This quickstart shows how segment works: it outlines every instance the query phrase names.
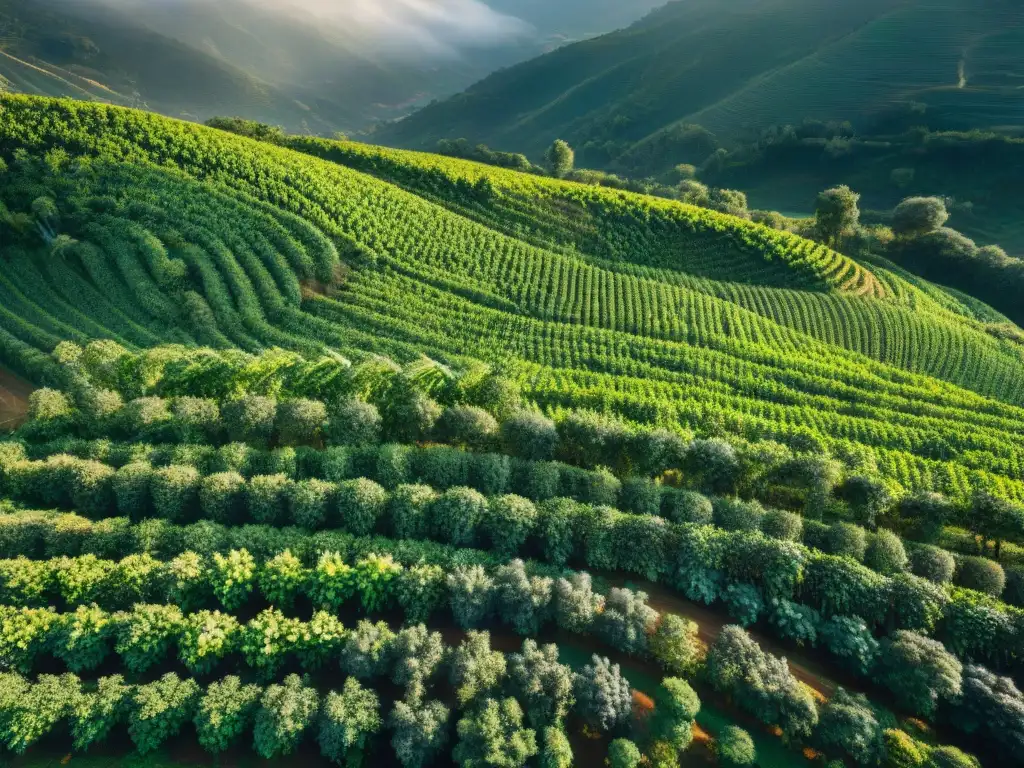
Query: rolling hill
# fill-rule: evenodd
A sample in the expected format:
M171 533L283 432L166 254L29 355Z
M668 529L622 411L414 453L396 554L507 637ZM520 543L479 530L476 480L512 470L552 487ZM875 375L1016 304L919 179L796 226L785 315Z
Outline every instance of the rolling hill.
M21 426L0 441L0 742L22 768L101 745L105 764L127 768L141 753L259 755L277 765L292 752L316 768L359 761L412 768L433 760L526 767L534 755L590 765L618 752L654 755L664 768L710 757L732 738L755 750L763 766L868 754L892 764L908 753L924 766L969 765L1014 764L1024 653L1024 334L986 304L915 277L876 256L861 262L788 232L674 201L403 150L265 131L265 141L120 106L0 94L0 403ZM964 705L995 713L984 725L954 717Z
M849 121L864 127L890 108L910 102L925 104L942 128L959 130L1020 125L1024 119L1019 89L1024 72L1024 13L1018 4L996 0L869 0L859 3L807 0L681 0L671 3L628 28L567 47L486 78L458 96L429 107L381 131L379 141L430 150L438 139L461 137L537 157L554 138L563 138L576 147L582 165L639 173L665 170L678 162L702 163L707 152L686 144L683 126L697 124L714 133L722 144L755 136L770 125L801 124L804 120Z
M535 401L551 410L589 403L632 420L705 429L710 413L731 434L798 444L807 435L830 446L856 446L870 451L895 483L958 493L978 481L1024 499L1017 425L1024 416L1024 348L991 332L1005 317L886 265L865 265L787 233L678 203L533 177L449 159L297 137L283 149L140 113L105 107L7 97L0 120L0 150L82 154L98 158L97 172L26 183L24 175L10 173L4 202L15 212L40 195L56 197L61 231L66 227L74 242L61 241L59 259L37 246L8 250L2 282L5 357L18 371L42 375L42 357L61 339L115 338L133 347L169 342L232 345L255 351L271 346L357 356L375 352L407 359L423 353L458 366L473 358L509 364ZM303 286L333 283L339 250L347 274L338 289L323 295Z

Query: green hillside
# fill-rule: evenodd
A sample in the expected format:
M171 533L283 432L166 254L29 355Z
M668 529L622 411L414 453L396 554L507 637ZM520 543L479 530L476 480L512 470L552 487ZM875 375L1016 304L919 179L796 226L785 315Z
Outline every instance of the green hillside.
M779 0L735 0L725 4L706 0L671 3L627 29L574 45L491 76L458 96L425 109L381 132L381 140L429 150L438 139L464 137L502 149L539 155L554 138L561 137L576 147L584 165L635 171L663 170L679 162L701 163L679 128L699 124L725 142L754 135L772 125L799 124L808 119L848 121L862 125L893 106L914 101L927 105L947 129L1020 125L1023 117L1018 91L1023 69L1019 4L994 0L870 0L858 3ZM660 165L651 169L649 155Z
M640 422L708 430L710 419L729 434L799 444L807 438L838 449L869 448L888 478L905 486L961 493L975 480L1024 499L1018 426L1024 414L1024 349L989 332L994 315L959 297L879 266L869 268L798 237L681 204L528 176L448 159L317 140L292 140L302 154L135 112L9 97L4 101L2 151L58 152L52 164L67 168L63 153L98 157L90 173L7 173L4 199L15 220L38 196L54 197L58 211L42 231L69 235L41 248L27 239L5 257L19 268L3 271L3 314L8 364L39 376L39 352L48 352L62 339L114 338L132 347L178 342L258 350L274 345L310 353L326 349L357 358L371 352L409 359L424 354L459 365L473 358L508 364L536 402L549 410L588 405Z
M1024 351L1019 330L986 304L915 277L878 257L865 264L788 232L670 200L539 177L434 155L266 131L267 142L120 106L6 94L0 100L0 404L21 426L0 439L0 757L20 768L98 749L108 765L133 766L136 752L161 764L248 764L251 751L275 765L461 765L598 765L605 759L670 768L707 763L731 745L773 768L814 759L939 768L1015 764L1024 675Z

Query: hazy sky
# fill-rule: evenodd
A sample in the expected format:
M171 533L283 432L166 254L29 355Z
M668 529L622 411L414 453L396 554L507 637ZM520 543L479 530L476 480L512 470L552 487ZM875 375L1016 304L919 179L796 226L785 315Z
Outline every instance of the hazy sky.
M512 40L527 34L531 27L519 19L498 13L479 0L250 0L271 8L283 10L290 7L310 13L322 20L336 25L350 35L365 36L366 40L400 53L405 49L417 54L427 52L439 55L450 55L465 45L485 46Z

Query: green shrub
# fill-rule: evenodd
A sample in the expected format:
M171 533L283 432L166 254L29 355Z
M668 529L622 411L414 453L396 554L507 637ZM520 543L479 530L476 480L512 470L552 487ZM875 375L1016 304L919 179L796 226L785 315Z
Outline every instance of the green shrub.
M330 508L336 497L336 485L315 479L309 479L296 482L290 485L288 496L289 518L292 523L308 530L316 530L325 526L329 520Z
M940 700L951 700L961 693L962 673L961 663L939 642L908 631L900 630L882 641L879 659L874 674L875 680L891 692L899 706L910 712L929 718L935 711Z
M440 566L419 564L403 569L398 578L398 582L395 589L398 602L405 614L405 621L411 623L427 621L446 601L447 589L445 582L446 574Z
M565 566L576 551L576 523L584 515L585 506L570 499L559 498L542 502L538 508L537 537L540 541L545 561L558 566Z
M700 700L688 683L681 679L673 677L665 677L659 685L655 695L655 711L650 723L650 731L653 738L659 741L665 741L671 744L679 751L686 749L692 741L692 732L694 721L700 710Z
M545 728L542 732L539 759L539 768L572 768L574 758L570 742L562 726L558 725Z
M859 562L863 562L867 548L866 531L861 527L849 523L839 522L830 526L826 536L826 551L832 555L849 557Z
M176 399L171 407L177 440L182 443L213 443L218 442L224 429L219 406L216 400L192 397L182 397Z
M553 498L558 495L561 481L561 476L559 465L553 462L540 462L515 460L512 467L511 489L516 493L537 502Z
M391 530L396 538L420 540L426 538L429 528L429 510L438 497L433 489L425 485L400 485L392 492L388 505L388 512Z
M741 627L747 627L757 622L764 610L765 606L764 600L757 588L750 584L738 583L728 584L722 595L722 598L729 614Z
M466 707L470 702L480 699L497 689L506 677L507 663L503 653L491 649L489 632L480 632L471 630L457 648L452 652L450 662L450 682L455 691L460 706Z
M258 570L257 579L260 591L269 603L276 606L289 607L309 583L310 573L290 550L286 549L265 562Z
M252 555L245 549L229 551L226 555L214 553L211 566L208 572L214 595L228 611L234 611L243 605L248 599L253 589L256 579L256 562Z
M129 723L129 734L137 750L143 754L153 751L170 738L178 734L184 725L193 715L200 697L200 689L194 680L181 680L175 673L168 673L159 680L136 688L133 695Z
M317 611L306 625L304 633L296 649L296 654L303 669L314 671L320 668L329 661L334 662L345 642L346 632L340 620L330 613L323 611Z
M975 590L998 598L1005 588L1006 580L1005 572L1000 564L986 558L976 557L963 557L960 562L955 577L956 583L960 586Z
M538 751L535 731L522 727L522 710L514 698L506 698L501 701L489 698L482 703L479 708L466 714L457 725L459 740L452 753L453 760L464 768L487 765L499 765L508 768L522 768Z
M487 496L497 496L508 492L512 475L512 460L507 456L492 453L472 454L468 460L468 481L469 485Z
M341 652L340 663L343 671L352 676L362 679L368 679L385 673L389 664L392 645L395 639L395 635L384 621L373 623L367 620L361 620L355 629L348 633Z
M496 588L493 581L481 565L459 566L447 575L446 581L452 612L457 624L465 630L482 625L492 614L495 609L496 595Z
M69 715L80 694L80 683L76 676L69 674L59 675L40 675L36 684L30 685L13 675L2 674L0 679L0 725L3 735L3 740L8 749L18 754L24 754L27 749L49 733Z
M450 712L440 701L407 700L396 702L389 718L388 725L392 732L391 743L397 758L404 768L424 768L428 765L432 764L448 741L448 723Z
M337 612L344 603L356 593L356 581L354 571L337 552L324 552L320 556L311 578L311 598L314 605L323 609Z
M651 636L649 643L651 655L671 675L683 677L692 677L703 662L704 648L698 636L698 625L692 621L670 613L663 613L655 631Z
M94 744L103 742L114 728L125 720L133 703L132 697L133 687L125 684L122 675L100 678L96 686L82 691L73 704L69 719L76 750L83 751Z
M502 622L512 628L517 634L524 635L536 634L550 615L553 585L553 579L538 576L528 577L523 560L514 560L497 568L494 573L494 594L497 613Z
M305 679L293 674L286 677L282 684L271 685L263 694L255 717L254 734L254 748L261 757L269 759L290 755L296 749L306 730L312 726L318 713L320 704L317 692Z
M199 493L200 507L204 515L212 521L230 525L242 521L245 513L246 485L244 478L236 472L226 472L206 476L202 481Z
M761 530L769 537L782 540L798 542L802 541L804 524L803 518L796 514L780 510L767 510L761 521Z
M949 584L952 580L956 566L956 562L952 554L937 547L926 545L919 545L910 550L909 555L911 570L916 575L938 584Z
M295 446L311 444L319 440L328 421L327 407L320 401L299 398L282 402L278 405L275 424L279 442L283 445Z
M487 500L478 492L468 488L455 488L445 492L431 505L429 516L431 534L433 538L455 546L472 546L476 539L477 528L488 512Z
M116 626L110 614L93 604L89 606L79 606L74 612L63 614L51 631L50 640L54 655L63 660L71 672L79 673L96 669L109 655Z
M637 768L641 762L642 756L640 751L634 742L624 738L619 738L612 741L609 745L607 763L610 768Z
M498 423L491 414L481 408L470 406L459 405L446 408L434 425L434 435L440 442L480 450L488 448L496 438L498 433Z
M658 515L661 510L661 487L649 479L633 477L625 480L622 484L620 499L622 510L631 513L641 515Z
M223 421L231 442L247 443L260 447L265 447L273 437L277 415L278 404L274 398L254 395L246 395L225 403L222 409Z
M568 578L561 578L556 581L554 587L554 603L556 623L559 627L575 634L588 634L592 629L597 615L604 604L604 598L594 592L592 579L588 573L580 572L572 575Z
M241 628L238 644L247 666L257 671L262 679L272 679L291 653L298 649L303 640L303 625L299 620L287 617L276 609L270 608L261 612Z
M520 411L513 414L500 425L500 435L503 451L515 457L532 461L548 461L553 457L558 441L558 432L554 422L539 413L531 411Z
M738 499L721 498L716 500L714 507L714 525L729 531L757 531L761 529L764 512L763 507L756 501L745 501Z
M506 495L491 499L487 511L482 520L481 528L491 543L491 549L500 557L512 557L520 551L537 525L538 513L533 503L523 497L512 495Z
M251 478L246 485L245 500L249 516L255 523L274 526L284 524L292 495L293 482L281 473L274 475L258 475Z
M348 678L341 693L331 692L325 698L321 708L318 740L322 754L333 762L356 768L362 764L363 754L369 740L381 729L383 724L380 714L380 703L376 693L363 687L355 678Z
M617 728L627 722L632 712L632 697L630 685L622 675L619 665L612 665L608 659L594 655L590 664L586 665L574 677L575 711L589 726L605 733L612 732Z
M342 482L338 485L335 497L337 512L342 528L356 536L365 536L371 534L377 526L378 522L384 515L388 500L388 495L384 488L369 479L356 479Z
M236 618L217 611L199 611L185 617L178 635L179 660L195 674L204 674L210 671L225 657L238 648L241 637L241 628Z
M141 673L164 661L182 629L184 619L181 609L175 605L151 605L137 604L116 625L115 650L128 670L134 673Z
M199 743L206 751L216 754L223 752L236 743L251 725L262 693L261 687L254 685L244 685L237 676L229 676L210 685L199 701L194 717L194 722Z
M720 764L726 768L741 768L754 765L756 760L756 752L754 743L749 734L744 730L736 726L729 725L723 728L715 742L714 747L715 754L718 758Z
M702 525L710 525L713 521L713 506L710 500L701 494L693 491L670 488L664 488L662 502L662 514L668 519L675 523L692 523Z
M199 491L201 480L199 473L195 468L186 466L171 466L162 469L154 470L150 478L150 488L155 514L160 518L179 524L193 521L198 517L199 505Z
M399 631L390 647L393 660L391 679L395 684L408 688L418 685L425 685L439 668L446 656L446 647L440 632L429 632L423 624L407 626Z
M900 538L890 531L881 529L869 538L864 559L865 565L883 574L890 575L900 573L906 570L909 562L903 543Z
M168 600L187 611L205 603L208 595L213 595L205 563L196 552L186 551L169 561L165 569L164 576Z
M360 400L350 399L341 402L330 408L328 413L327 438L330 443L337 445L367 445L376 443L380 440L382 422L381 415L376 407Z
M595 629L598 635L612 647L631 655L642 656L646 655L648 648L648 635L653 632L658 616L657 612L647 605L647 593L619 588L612 588L606 598L604 608L597 616L595 622Z

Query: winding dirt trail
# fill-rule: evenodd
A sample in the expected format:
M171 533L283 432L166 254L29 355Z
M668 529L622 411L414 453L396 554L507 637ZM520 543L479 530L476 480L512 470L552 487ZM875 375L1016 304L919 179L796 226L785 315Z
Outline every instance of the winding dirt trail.
M25 420L28 410L28 397L35 389L34 385L18 376L7 369L0 367L0 432L16 429Z

